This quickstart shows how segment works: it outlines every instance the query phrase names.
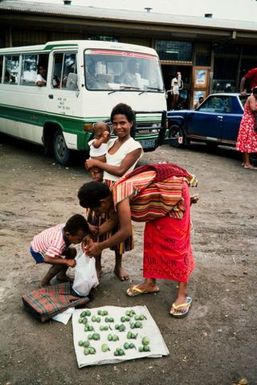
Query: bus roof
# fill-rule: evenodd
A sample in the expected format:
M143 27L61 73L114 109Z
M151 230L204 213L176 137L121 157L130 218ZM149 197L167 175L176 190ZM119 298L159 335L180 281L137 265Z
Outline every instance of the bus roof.
M49 52L54 49L63 48L76 48L80 47L83 50L88 48L92 48L118 50L140 52L151 55L157 56L156 52L153 48L138 45L125 43L94 40L62 40L60 41L51 41L44 44L38 45L24 46L18 47L4 48L0 49L0 53L9 53L34 52L38 52L42 53L45 52Z

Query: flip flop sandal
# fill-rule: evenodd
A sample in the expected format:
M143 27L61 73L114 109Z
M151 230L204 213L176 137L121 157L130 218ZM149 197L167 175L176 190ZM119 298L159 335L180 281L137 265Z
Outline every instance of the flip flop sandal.
M156 289L151 291L147 291L143 289L140 288L139 285L136 285L129 288L128 288L126 292L129 297L134 297L143 294L151 294L158 293L159 291L159 287L156 286Z
M186 302L182 304L176 305L173 303L169 314L175 318L183 318L187 316L189 312L192 302L192 298L188 296L187 298L186 296Z

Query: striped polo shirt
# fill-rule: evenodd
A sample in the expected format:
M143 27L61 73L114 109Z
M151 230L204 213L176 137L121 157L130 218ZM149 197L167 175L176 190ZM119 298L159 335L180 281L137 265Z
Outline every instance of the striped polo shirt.
M34 251L40 253L44 256L46 255L53 258L62 256L64 250L66 245L64 240L63 231L65 224L59 224L55 226L47 229L43 231L34 237L31 243L31 246Z

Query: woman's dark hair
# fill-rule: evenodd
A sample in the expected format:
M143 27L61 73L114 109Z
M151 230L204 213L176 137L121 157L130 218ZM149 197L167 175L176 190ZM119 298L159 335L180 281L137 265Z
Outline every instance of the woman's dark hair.
M131 137L135 137L136 127L136 117L134 112L130 106L124 103L119 103L112 109L111 116L111 122L113 122L113 119L115 115L120 114L125 115L127 119L132 124L130 136L131 134Z
M256 86L252 88L252 92L253 94L257 94L257 86Z
M110 191L109 189L104 183L91 181L93 182L91 182L85 183L85 184L81 186L78 192L78 196L80 205L85 208L94 208L99 207L101 203L100 201L110 195Z
M64 231L66 231L70 233L72 235L76 235L81 229L85 234L85 235L90 233L89 227L85 217L79 214L76 214L74 215L68 219L64 227Z

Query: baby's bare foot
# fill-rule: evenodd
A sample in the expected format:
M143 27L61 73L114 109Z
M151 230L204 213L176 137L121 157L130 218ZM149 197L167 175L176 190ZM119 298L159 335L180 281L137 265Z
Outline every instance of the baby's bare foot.
M126 281L129 280L129 275L127 271L121 267L115 267L114 272L114 273L117 277L119 279L122 281Z

